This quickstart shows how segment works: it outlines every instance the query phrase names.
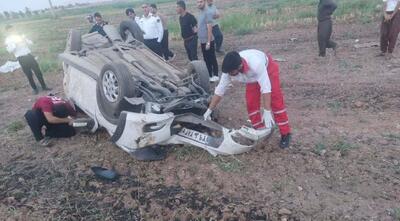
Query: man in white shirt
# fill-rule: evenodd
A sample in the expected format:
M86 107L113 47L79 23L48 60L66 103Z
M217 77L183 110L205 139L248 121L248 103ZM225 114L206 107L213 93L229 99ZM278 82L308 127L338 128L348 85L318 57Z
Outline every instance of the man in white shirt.
M392 54L394 50L396 43L400 30L400 17L399 12L400 4L400 0L384 0L383 13L384 15L382 20L381 29L380 45L381 47L381 56L386 56L387 59L391 59L393 56Z
M168 26L167 21L168 23L167 17L159 13L158 12L157 5L155 4L150 4L151 12L153 15L154 16L158 16L161 20L164 31L163 32L163 37L161 43L162 52L165 60L167 61L171 61L175 58L175 54L169 49L169 35Z
M144 13L142 17L139 21L139 25L142 30L144 33L144 44L148 47L154 52L160 56L162 56L162 53L161 42L163 38L163 33L164 31L161 20L158 16L153 16L150 12L150 8L148 4L143 4L142 6Z
M32 55L28 45L32 45L33 43L23 35L11 34L12 30L12 26L7 26L6 31L10 32L10 35L6 38L5 42L6 48L9 53L13 53L19 62L23 71L27 77L30 85L33 90L33 94L38 94L38 89L33 78L32 70L34 72L43 90L50 90L52 89L47 87L43 77L42 73L38 64L34 57Z
M275 123L274 118L279 128L281 135L280 147L285 148L289 147L291 136L289 123L282 92L280 87L279 72L279 65L273 60L271 56L267 56L264 52L253 49L238 52L234 51L227 53L223 61L222 68L222 75L219 83L215 89L215 94L211 101L208 109L204 115L205 120L210 119L212 111L221 100L231 81L236 81L246 83L246 98L248 115L254 129L249 130L250 133L261 138L266 135L272 128ZM262 99L264 103L264 109L260 112L261 103ZM274 119L272 115L273 111Z

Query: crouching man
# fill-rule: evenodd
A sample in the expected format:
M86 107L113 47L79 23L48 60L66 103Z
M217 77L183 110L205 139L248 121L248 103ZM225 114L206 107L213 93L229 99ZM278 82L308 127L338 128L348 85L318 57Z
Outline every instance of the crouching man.
M33 106L32 110L28 110L25 115L28 124L36 140L40 145L45 146L50 146L50 138L60 138L71 137L75 135L75 129L71 126L73 122L72 116L73 118L77 114L72 103L55 96L42 96L37 99ZM43 126L45 126L45 131L44 136L42 132Z
M248 114L250 120L252 124L253 128L247 128L246 132L254 137L262 138L269 134L276 121L281 134L280 148L285 148L289 147L291 138L290 129L282 92L280 87L279 72L279 65L273 60L271 56L267 56L264 52L252 49L239 52L234 51L227 53L223 61L222 68L223 73L220 81L218 85L215 89L215 94L212 99L208 109L204 115L204 120L209 120L212 112L220 101L231 81L236 81L246 83L246 98ZM261 98L265 104L263 110L260 110L261 106Z

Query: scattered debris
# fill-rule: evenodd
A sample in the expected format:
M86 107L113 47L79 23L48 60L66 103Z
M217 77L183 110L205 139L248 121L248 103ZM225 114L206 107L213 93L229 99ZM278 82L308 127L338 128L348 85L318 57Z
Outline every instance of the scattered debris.
M361 48L377 47L379 46L379 43L377 42L367 42L369 43L365 43L355 44L354 47L358 49Z
M274 58L275 61L282 62L287 62L287 59L281 58Z
M5 64L0 67L0 73L7 73L12 72L20 68L21 67L18 61L7 61Z
M293 213L291 211L285 208L281 208L278 212L279 215L290 215Z

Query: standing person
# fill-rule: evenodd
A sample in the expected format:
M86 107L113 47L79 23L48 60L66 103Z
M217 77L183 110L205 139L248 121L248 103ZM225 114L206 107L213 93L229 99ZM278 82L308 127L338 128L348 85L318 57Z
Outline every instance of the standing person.
M73 105L69 102L58 97L52 96L42 96L37 99L33 106L32 110L28 110L25 115L25 118L36 140L43 146L50 146L50 139L53 138L70 137L75 135L75 130L71 125L73 121L72 117L75 117L77 113L76 112ZM42 134L42 129L44 125L46 127L45 131L45 135Z
M381 26L381 38L380 36L381 57L386 55L389 60L393 57L393 53L400 30L400 17L399 12L400 4L400 0L384 0L383 12L384 14Z
M318 16L317 14L318 22L318 36L319 52L319 56L324 57L326 56L326 48L331 48L334 50L335 56L336 54L337 44L333 41L331 40L332 28L332 19L331 17L334 11L336 10L337 6L334 0L321 0L319 1L318 10Z
M198 60L197 49L198 40L197 31L198 31L196 18L190 13L186 11L186 6L185 1L181 0L180 0L178 1L177 2L177 6L176 10L179 15L179 20L181 31L181 37L182 37L184 41L184 45L189 61Z
M144 42L143 35L144 34L139 25L139 19L136 15L133 9L134 8L129 8L125 10L125 14L127 15L129 19L127 20L122 21L120 24L120 34L122 38L124 41L128 40L133 41L133 39L128 39L127 31L129 31L134 39L135 39L141 42Z
M161 42L163 38L163 34L164 30L162 25L161 20L158 16L153 16L150 12L150 8L148 4L143 4L142 7L144 13L142 18L140 18L139 22L139 26L140 26L144 33L144 44L154 52L160 56L162 56L162 53Z
M212 21L213 26L212 27L212 32L215 39L216 51L217 52L221 54L223 54L224 53L222 49L221 49L223 41L223 35L220 29L219 25L217 21L220 17L221 16L218 10L213 2L213 0L207 0L208 6L208 11L211 15L213 20Z
M166 61L171 60L169 59L173 60L175 57L174 53L170 51L169 46L169 35L167 23L167 17L158 13L157 7L156 4L150 4L151 12L153 15L154 16L158 16L161 20L164 31L163 32L163 37L161 43L162 52L164 57Z
M22 36L12 33L12 26L8 25L5 31L10 32L10 36L6 38L5 42L6 48L8 52L14 54L18 61L24 73L28 79L30 85L33 90L33 94L38 94L38 89L33 78L33 71L36 77L40 84L43 90L48 91L52 89L47 86L44 80L43 75L39 66L39 65L32 54L28 46L34 44L28 39L22 35Z
M107 35L104 30L103 27L103 26L108 24L108 22L104 21L101 14L99 12L95 12L94 15L95 23L90 30L89 33L97 32L103 36L106 37Z
M200 11L199 18L199 27L198 34L201 46L203 56L205 63L206 63L210 78L210 82L215 82L219 80L218 73L218 65L215 52L215 45L214 38L212 32L212 22L213 20L211 14L208 12L205 0L197 0L197 6Z
M289 123L284 102L283 94L280 87L279 72L279 65L272 58L261 51L253 49L238 52L234 51L227 53L223 60L222 69L223 74L219 83L215 89L215 94L211 101L208 109L204 115L205 120L210 119L210 115L222 98L231 81L236 81L246 83L246 98L248 115L253 127L245 129L247 133L253 137L261 138L267 136L276 121L281 134L280 148L286 148L290 146L291 136ZM264 103L264 109L260 112L261 103L261 99ZM274 113L274 119L272 115Z

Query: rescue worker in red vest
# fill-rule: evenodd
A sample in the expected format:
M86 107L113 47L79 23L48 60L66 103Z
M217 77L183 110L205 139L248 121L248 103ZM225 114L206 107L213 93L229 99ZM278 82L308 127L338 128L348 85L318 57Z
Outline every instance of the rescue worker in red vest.
M73 126L72 128L73 119L77 114L75 109L73 103L58 97L54 96L42 96L37 99L32 108L32 110L28 110L25 115L25 118L36 140L40 145L45 146L49 146L51 143L51 138L71 137L75 135L75 130ZM41 133L44 125L46 127L45 134Z
M280 148L288 148L291 140L291 132L282 92L280 87L279 72L279 66L272 58L261 51L252 49L239 52L235 51L227 53L223 60L222 69L223 74L219 83L215 90L215 94L211 101L208 109L203 116L205 120L209 120L212 112L221 100L227 89L232 81L236 81L246 83L246 98L248 115L253 127L254 128L247 128L247 132L253 135L252 137L262 138L269 134L275 122L279 128L281 136ZM264 104L262 111L261 106L261 99Z

